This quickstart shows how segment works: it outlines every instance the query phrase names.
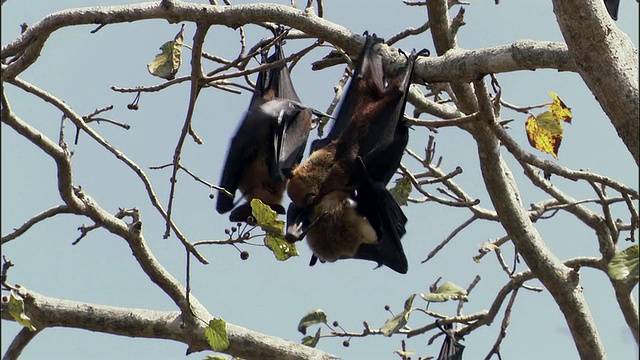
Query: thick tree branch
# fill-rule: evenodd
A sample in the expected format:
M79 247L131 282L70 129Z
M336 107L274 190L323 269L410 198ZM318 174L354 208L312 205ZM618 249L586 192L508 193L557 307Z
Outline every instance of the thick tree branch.
M433 0L427 2L427 11L431 27L431 32L437 54L442 56L449 51L455 51L457 48L456 34L458 30L454 30L453 24L449 17L447 0ZM467 80L457 78L453 81L450 81L451 87L455 95L454 101L460 111L466 114L470 114L477 111L477 104L471 87ZM461 8L457 18L459 22L458 26L463 25L462 18L465 10Z
M595 96L637 164L640 164L640 106L638 50L627 35L618 28L607 12L603 0L553 0L554 11L559 25L571 55L575 61L577 70L588 87Z
M484 80L474 81L474 86L480 108L480 121L473 129L473 134L477 142L481 171L491 200L499 216L501 223L516 246L517 250L530 268L551 294L563 313L572 335L578 351L582 359L605 358L604 348L579 284L579 274L574 270L566 266L549 250L535 227L530 220L521 202L519 191L511 172L502 159L499 140L489 128L496 120Z
M174 340L188 345L187 353L210 350L205 334L206 322L213 317L207 312L201 313L205 318L185 327L180 312L174 311L158 311L143 309L122 308L53 298L42 295L24 288L20 288L20 293L25 300L25 311L39 330L51 327L64 327L81 329L129 337ZM238 326L226 324L231 347L226 352L234 356L249 359L335 359L337 358L322 351L289 341L255 332ZM8 310L8 302L2 301L2 319L13 321Z
M615 291L615 296L625 320L631 331L638 345L639 341L640 325L640 318L638 308L638 306L634 300L632 293L633 288L638 285L635 283L625 284L612 280L612 284Z
M322 39L339 47L348 53L354 55L358 53L364 43L364 37L353 33L341 26L304 11L281 5L271 4L257 4L221 6L175 2L170 10L156 3L147 3L95 8L82 8L66 10L51 14L29 27L26 32L2 48L1 56L4 60L16 55L9 65L2 65L2 77L6 80L15 77L36 61L48 37L54 32L64 27L87 24L112 24L149 19L166 19L172 22L190 21L202 24L223 25L234 27L251 23L276 22L299 29L309 36ZM565 44L522 40L510 45L505 45L492 48L468 51L457 49L447 52L444 56L419 59L415 72L416 78L431 82L451 81L457 79L470 81L479 74L495 73L542 68L550 68L566 71L574 71L574 65L569 56ZM384 60L390 71L404 63L404 57L394 49L382 45L382 53Z

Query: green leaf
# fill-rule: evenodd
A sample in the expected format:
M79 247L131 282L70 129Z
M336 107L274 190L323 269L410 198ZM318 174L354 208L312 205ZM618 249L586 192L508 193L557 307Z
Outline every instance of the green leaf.
M284 221L277 219L278 214L274 211L269 206L265 204L259 199L255 198L251 200L252 214L256 221L256 222L265 232L275 234L275 235L284 234Z
M404 302L404 311L396 315L392 318L386 321L381 330L384 336L390 337L394 333L398 332L402 328L407 325L409 315L412 310L412 305L415 298L417 294L413 294Z
M294 256L298 256L299 254L295 245L296 244L291 244L285 240L284 227L284 221L277 219L278 214L260 200L258 199L251 199L252 214L256 221L257 225L261 227L267 234L264 240L264 244L273 252L276 258L281 261L284 261Z
M409 311L411 309L412 305L413 302L417 294L413 294L405 301L404 308L405 311Z
M305 335L306 335L306 330L308 326L321 323L327 323L327 318L326 314L323 310L319 309L315 309L306 314L300 321L298 327L298 331Z
M321 328L318 328L316 333L313 337L311 336L305 336L302 340L302 344L311 347L315 348L315 347L319 341L321 332Z
M223 319L219 318L215 318L211 320L210 319L208 327L205 330L205 335L211 347L214 351L226 351L229 347L229 341L227 332L226 323Z
M299 253L295 245L286 241L283 236L275 236L272 234L267 233L263 243L273 252L277 260L284 261L294 256L299 256Z
M639 245L636 244L614 255L608 265L608 273L611 278L615 280L633 281L637 282L639 279Z
M31 324L31 320L25 313L24 301L21 296L12 290L10 294L9 305L9 312L11 315L19 324L32 331L34 331L37 329Z
M411 310L407 310L409 311L404 311L396 315L392 318L386 321L381 330L384 336L390 337L392 334L397 332L407 324L408 320L408 316Z
M154 60L147 65L148 70L152 75L169 80L173 80L181 64L182 47L184 38L184 26L183 24L179 32L175 37L173 41L169 41L162 45L160 48L162 52L156 56Z
M419 294L423 299L429 302L444 302L450 300L459 300L468 301L467 292L462 288L450 282L445 282L433 292L428 294Z
M408 199L411 192L413 188L411 181L408 176L403 176L403 177L395 180L396 185L389 190L392 195L398 204L402 206L408 206Z

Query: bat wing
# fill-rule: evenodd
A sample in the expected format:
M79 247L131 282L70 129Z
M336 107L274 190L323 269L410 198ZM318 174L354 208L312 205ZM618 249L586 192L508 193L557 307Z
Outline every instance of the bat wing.
M400 163L409 139L409 128L406 122L402 121L396 129L392 142L385 148L377 148L368 153L363 159L366 168L372 180L384 184L388 184L398 168Z
M452 324L444 324L444 329L437 324L437 321L436 324L445 334L445 338L441 347L437 360L462 360L462 354L465 346L459 343L450 333L453 327Z
M291 176L294 167L299 164L302 159L311 127L311 111L302 105L294 101L282 99L274 99L262 106L262 109L269 108L268 111L272 112L271 116L275 119L278 125L274 135L273 142L275 156L273 166L275 167L271 173L275 178L276 181L282 181Z
M347 86L342 99L333 125L330 131L325 138L319 139L312 142L311 150L312 152L327 145L331 142L339 138L352 122L352 118L358 104L359 91L364 75L371 79L369 72L378 70L368 70L376 67L371 65L371 50L374 45L383 41L375 35L370 35L365 30L365 43L361 52L357 60L357 66L354 70L350 81ZM377 77L380 81L379 86L383 89L382 78L382 72ZM379 70L382 71L381 66Z
M366 134L359 139L359 153L373 179L377 181L382 181L386 184L397 168L408 140L408 126L404 118L404 113L406 106L406 99L411 82L415 61L418 55L415 50L408 56L406 66L400 71L398 75L388 81L387 87L383 88L379 87L382 80L382 62L379 55L370 55L370 68L365 69L372 82L369 87L374 94L366 95L371 98L375 98L377 92L381 98L376 104L369 107L364 113L369 119ZM393 170L383 171L380 176L378 170L372 171L375 164L379 163L379 155L392 150L394 154L388 156L398 160L387 165Z
M300 103L300 99L295 90L292 82L290 72L286 65L272 68L270 72L272 94L275 98L270 101L271 105L276 111L272 110L277 119L278 126L275 135L274 145L275 147L274 170L271 174L276 176L278 181L282 181L302 159L311 127L311 111ZM275 53L267 61L272 62L285 59L282 41L275 42ZM278 28L275 35L278 36L285 30Z
M251 100L248 111L231 141L226 161L224 166L220 185L232 194L237 190L241 180L252 175L245 173L255 167L255 161L263 161L267 169L269 178L260 178L256 183L274 187L284 181L283 170L292 168L301 160L311 123L311 112L299 104L300 100L293 87L288 68L284 64L259 73L256 84L256 91ZM268 57L263 55L262 63L271 63L285 58L282 46L282 28L278 28L275 34L278 38L275 42L275 53ZM219 213L226 213L234 207L234 199L219 193L216 209ZM253 189L242 189L251 193ZM277 204L268 204L273 207Z
M358 159L357 164L359 175L361 182L356 195L357 211L366 217L378 236L378 244L361 244L354 258L375 261L380 266L384 265L400 273L406 273L408 269L408 263L400 239L406 232L405 226L407 222L407 218L393 197L381 182L373 181L368 174L361 159Z
M604 1L607 11L613 20L617 20L618 18L618 14L619 4L620 0L604 0Z
M246 114L230 143L222 173L220 185L222 187L232 194L235 194L242 177L247 168L258 158L260 152L269 151L268 146L262 145L269 143L273 125L256 106L252 104ZM220 192L219 192L216 205L217 212L221 214L228 212L235 206L234 199ZM270 153L266 155L273 157Z

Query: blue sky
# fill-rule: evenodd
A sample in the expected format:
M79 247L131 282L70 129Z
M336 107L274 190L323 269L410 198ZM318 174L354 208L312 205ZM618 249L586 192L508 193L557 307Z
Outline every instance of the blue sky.
M409 294L424 292L439 277L465 287L479 274L482 278L465 307L465 314L487 309L507 279L492 255L477 264L472 259L481 243L505 235L498 224L477 222L463 231L430 262L420 263L433 248L471 215L469 211L425 203L404 208L409 220L403 243L409 262L409 273L404 276L363 261L344 261L307 267L310 253L305 243L297 245L302 256L278 263L265 248L242 247L251 252L250 260L242 261L230 245L200 248L211 264L206 266L193 262L192 281L193 294L214 314L234 324L295 341L303 337L296 330L299 319L308 311L319 307L349 331L361 331L363 319L378 328L391 316L383 308L387 304L398 313ZM20 77L55 95L83 115L110 104L115 108L104 116L132 125L129 131L104 123L91 126L144 169L170 162L188 106L189 86L186 82L157 93L143 93L138 111L126 110L134 95L111 92L110 86L130 87L162 83L147 73L146 65L159 52L158 48L178 32L180 25L157 20L108 26L91 35L92 26L79 26L55 32L45 47L38 62ZM73 247L78 227L90 221L61 214L36 226L22 237L2 246L2 254L15 263L8 279L47 296L115 306L175 310L169 298L146 279L123 241L98 228ZM552 89L573 109L573 123L566 126L558 163L573 169L586 168L635 187L638 183L637 167L596 101L577 74L542 70L499 75L505 100L520 105L547 103ZM163 240L164 224L150 204L139 179L104 149L83 135L73 148L74 180L106 210L114 213L121 207L141 208L145 236L152 251L174 276L184 280L185 258L183 248L175 237ZM54 162L3 124L1 136L2 163L1 222L3 236L40 211L61 203L53 178L55 174ZM466 7L465 25L458 34L458 45L466 50L508 44L520 39L563 41L549 1L539 2L510 0L497 6L491 1L474 1ZM502 344L502 355L508 359L579 358L564 320L549 294L520 291L513 311L507 337ZM96 359L183 358L186 346L170 341L125 338L71 329L46 329L25 349L22 359ZM209 182L217 183L230 137L248 104L251 94L237 95L209 88L199 97L193 125L205 145L188 142L182 154L182 164ZM409 26L418 27L426 21L425 8L407 7L400 1L341 2L325 1L325 18L358 33L368 30L387 38ZM610 359L636 359L637 347L623 320L605 275L585 268L581 272L582 286ZM173 218L191 241L225 238L226 216L217 214L207 188L180 174ZM461 166L465 172L455 180L486 207L491 208L479 172L475 142L466 132L445 128L435 135L445 171ZM593 233L571 216L561 213L536 225L550 248L561 258L598 255L598 245ZM334 86L343 71L342 66L314 72L309 65L330 51L325 47L311 53L294 68L292 75L299 96L310 106L324 110L332 99ZM51 12L72 7L118 4L111 0L50 2L8 0L2 7L2 45L19 35L20 23L32 24ZM61 114L40 100L27 96L9 85L5 87L14 112L50 137L57 140ZM342 347L342 339L322 339L318 347L347 359L392 359L402 337L353 339L349 348ZM212 27L204 50L230 59L240 47L236 31L222 27ZM500 316L492 326L480 329L464 340L469 360L486 356L499 331ZM617 25L638 44L637 3L623 0ZM513 159L506 155L526 205L547 197L530 185ZM146 170L162 203L167 204L170 171ZM523 146L528 147L524 127L525 115L505 111L502 118L514 120L509 133ZM427 347L428 336L409 339L407 347L421 356L438 354L440 340ZM588 184L556 180L556 184L575 198L595 197ZM428 32L397 43L403 50L433 48ZM424 128L412 131L409 148L421 154L429 134ZM20 326L2 321L2 353ZM248 44L270 35L263 29L247 25ZM289 54L310 44L310 40L289 40L284 50ZM429 309L454 315L456 303L432 304ZM409 326L418 327L433 321L416 313ZM179 76L188 74L189 51L185 49ZM195 26L187 23L184 40L191 42ZM419 172L417 163L406 156L402 163ZM505 246L505 257L512 260L512 246ZM186 358L201 359L206 353L196 353ZM204 62L205 72L216 65ZM628 218L622 210L613 215ZM553 157L531 150L545 159Z

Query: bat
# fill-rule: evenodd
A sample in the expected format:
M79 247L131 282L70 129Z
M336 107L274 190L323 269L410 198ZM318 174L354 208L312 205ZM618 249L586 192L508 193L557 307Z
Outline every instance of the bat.
M217 212L221 214L231 211L229 219L234 222L246 220L253 213L249 202L255 198L259 199L278 213L285 214L285 210L281 203L286 186L285 174L289 173L302 159L311 125L312 110L302 104L293 86L288 68L283 64L259 73L256 85L256 91L252 97L247 111L235 134L231 140L221 177L220 186L234 195L233 199L219 191L216 206ZM282 28L274 32L275 38L274 45L275 53L268 57L264 53L262 63L271 63L285 58L282 39L284 36ZM235 191L239 189L247 202L235 208Z
M453 334L454 333L452 324L446 324L441 327L436 321L436 324L441 331L445 334L445 338L442 344L437 360L462 360L462 354L464 350L465 346L459 343Z
M607 11L613 20L617 20L618 18L618 14L619 4L620 0L604 0L604 1Z
M385 82L381 56L372 48L383 40L365 32L366 41L333 126L327 137L312 144L312 152L308 160L295 168L286 190L292 202L287 211L287 240L293 242L306 237L313 254L310 266L318 260L332 262L346 257L374 261L380 266L384 265L400 273L406 273L408 269L407 260L399 239L405 234L406 217L385 186L398 168L405 147L408 141L408 126L403 118L407 94L417 53L413 52L408 56L406 66L395 76Z

